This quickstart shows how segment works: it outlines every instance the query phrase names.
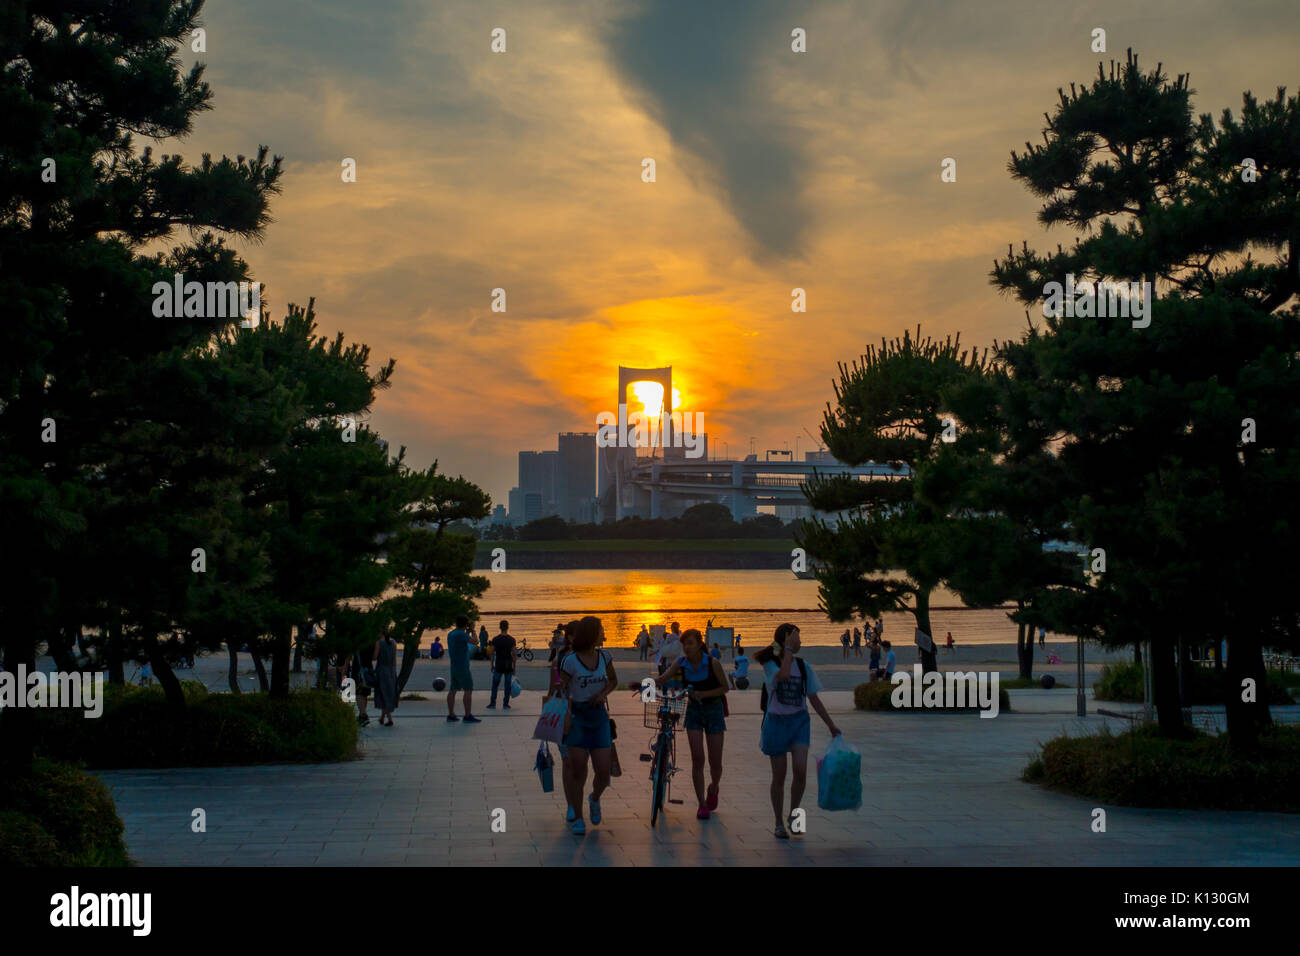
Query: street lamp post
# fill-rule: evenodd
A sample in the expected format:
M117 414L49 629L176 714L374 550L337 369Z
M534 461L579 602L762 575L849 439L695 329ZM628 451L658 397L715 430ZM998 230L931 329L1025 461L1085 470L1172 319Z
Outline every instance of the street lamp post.
M1076 712L1078 717L1086 717L1085 678L1084 647L1082 636L1076 636L1076 643L1077 647L1076 654L1076 681L1077 685L1076 698Z

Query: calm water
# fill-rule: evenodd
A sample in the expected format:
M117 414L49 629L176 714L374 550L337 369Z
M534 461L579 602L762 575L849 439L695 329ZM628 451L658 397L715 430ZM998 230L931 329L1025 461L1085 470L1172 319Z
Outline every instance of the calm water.
M603 618L608 640L613 646L630 646L641 625L678 621L683 629L703 626L711 617L715 625L735 627L747 645L770 640L776 626L787 620L799 625L803 642L815 645L837 645L845 624L832 622L818 609L817 582L795 578L791 572L780 570L512 570L502 573L481 572L492 584L480 602L483 620L491 633L496 633L494 618L509 616L514 636L527 638L532 647L544 646L554 625L592 612ZM949 630L959 645L1004 643L1016 640L1016 628L1002 609L965 609L954 595L940 589L932 597L932 623L940 643ZM885 638L910 645L914 626L910 614L885 614Z

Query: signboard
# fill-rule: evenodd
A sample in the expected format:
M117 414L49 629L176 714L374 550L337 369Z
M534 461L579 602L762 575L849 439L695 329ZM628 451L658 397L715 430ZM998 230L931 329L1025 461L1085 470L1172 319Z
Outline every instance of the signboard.
M914 643L923 651L930 652L934 652L935 648L932 637L918 628L916 628L914 634Z

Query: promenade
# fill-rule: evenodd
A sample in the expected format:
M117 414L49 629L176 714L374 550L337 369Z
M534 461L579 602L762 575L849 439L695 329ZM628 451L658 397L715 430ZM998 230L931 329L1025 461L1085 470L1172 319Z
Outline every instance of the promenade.
M101 772L117 802L131 856L142 865L331 865L691 866L710 865L1040 865L1300 865L1300 815L1107 808L1107 832L1091 831L1093 802L1049 791L1018 779L1036 744L1058 734L1094 732L1126 722L1095 716L1073 717L1074 691L1011 691L1014 712L989 720L967 715L865 713L854 711L848 691L829 691L822 695L848 740L863 752L864 806L855 813L817 810L815 770L810 759L807 834L787 842L772 837L768 761L758 752L758 694L752 691L732 694L720 807L709 821L698 821L688 771L678 775L672 794L686 802L669 806L657 829L650 829L647 765L638 759L652 733L641 726L641 705L631 692L616 693L611 703L619 730L618 747L624 771L603 798L604 821L580 838L564 827L558 765L554 793L544 794L532 769L537 743L529 739L540 705L540 693L525 691L512 711L485 710L486 692L475 693L479 724L447 723L442 699L402 701L392 729L373 723L362 731L362 759L341 764ZM813 752L820 753L828 742L825 728L813 717ZM1276 720L1300 722L1300 707L1275 708ZM191 832L192 810L206 812L206 833ZM493 814L504 811L505 832L492 832ZM678 759L689 768L684 738Z

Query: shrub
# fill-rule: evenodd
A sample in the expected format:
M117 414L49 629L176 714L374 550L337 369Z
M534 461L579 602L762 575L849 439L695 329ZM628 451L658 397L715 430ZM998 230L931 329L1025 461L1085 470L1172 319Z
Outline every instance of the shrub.
M953 708L936 708L932 707L922 708L895 708L891 698L896 685L887 680L877 680L857 685L854 689L854 705L857 710L886 711L907 711L922 710L926 712L947 713L964 713L977 711L979 707ZM1011 711L1010 697L999 681L999 712Z
M0 781L0 865L27 866L124 866L128 862L123 836L124 828L107 787L98 778L74 767L37 758L30 775Z
M106 696L104 714L93 720L69 710L43 710L36 717L37 751L48 757L82 762L94 769L112 768L237 765L276 762L318 762L343 760L355 756L359 730L351 707L329 691L299 691L280 701L263 694L212 694L186 687L188 704L184 711L172 710L157 688L116 688Z
M1121 702L1143 702L1144 666L1131 662L1105 664L1094 686L1094 696L1096 700ZM1221 678L1212 667L1195 665L1189 675L1188 684L1189 705L1223 704L1223 686ZM1286 679L1279 670L1269 670L1267 674L1265 700L1271 706L1295 703L1287 688Z
M1096 800L1126 806L1300 812L1300 727L1276 726L1261 732L1259 752L1245 757L1230 750L1228 735L1211 736L1197 732L1184 741L1161 738L1156 727L1140 727L1117 735L1108 732L1082 737L1059 737L1045 743L1040 756L1031 761L1022 774L1023 779Z

